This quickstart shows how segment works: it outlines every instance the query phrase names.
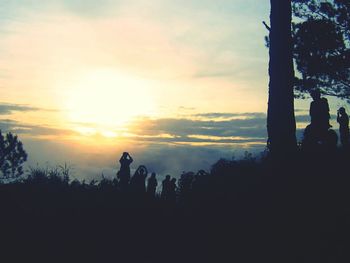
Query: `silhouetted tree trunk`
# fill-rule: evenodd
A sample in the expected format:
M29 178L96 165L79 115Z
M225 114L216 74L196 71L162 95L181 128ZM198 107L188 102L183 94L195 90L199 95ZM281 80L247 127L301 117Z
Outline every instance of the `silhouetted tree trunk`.
M267 119L268 141L269 147L272 153L288 153L293 152L296 148L296 128L294 110L294 100L293 85L294 75L292 51L291 20L292 15L291 4L291 0L270 0L271 5L270 24L270 51L269 74L270 78L269 89L268 114Z

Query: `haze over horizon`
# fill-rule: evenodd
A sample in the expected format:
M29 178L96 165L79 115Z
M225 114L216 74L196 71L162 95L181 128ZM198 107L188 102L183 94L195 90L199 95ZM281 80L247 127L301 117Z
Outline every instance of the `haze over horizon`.
M200 1L196 0L184 1L156 0L151 2L143 0L103 0L98 2L90 0L80 1L59 0L37 1L13 0L0 2L0 130L18 133L29 155L29 165L60 164L66 162L73 165L79 178L98 176L102 173L112 177L118 167L116 163L123 151L129 151L135 158L134 168L141 163L160 174L173 173L175 177L184 170L208 169L220 157L230 158L234 155L240 155L246 150L254 152L263 150L266 144L266 117L268 81L268 52L263 39L267 32L260 22L269 20L269 1L238 0ZM296 100L298 128L303 128L308 121L308 101Z

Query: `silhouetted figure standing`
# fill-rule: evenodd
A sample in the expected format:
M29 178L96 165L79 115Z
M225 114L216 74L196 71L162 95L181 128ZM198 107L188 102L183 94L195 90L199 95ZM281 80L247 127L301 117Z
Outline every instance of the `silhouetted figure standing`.
M156 188L158 184L156 177L156 174L154 173L153 172L148 180L147 185L147 194L151 197L155 197L156 189Z
M147 168L145 166L141 165L142 166L139 166L134 175L131 179L130 184L131 189L136 193L142 194L146 193L146 191L145 180L148 174Z
M311 91L311 98L312 96L313 100L311 103L310 108L311 126L316 130L320 131L322 134L327 132L328 130L331 126L329 123L330 117L329 110L330 112L328 101L326 98L321 98L321 94L319 90L318 89Z
M168 199L169 195L170 187L170 177L171 179L170 175L166 175L166 177L162 182L162 187L161 198L165 200Z
M169 193L168 200L172 203L176 203L176 189L177 191L176 180L177 182L176 178L172 178L169 185Z
M328 100L325 98L321 98L321 92L317 89L310 92L310 94L313 99L310 105L310 110L311 124L307 126L304 132L303 147L315 150L320 146L326 146L322 148L335 148L337 143L337 136L335 132L329 128L333 127L329 123L330 117Z
M340 107L337 113L337 121L339 124L339 126L340 140L343 147L346 148L349 146L349 117L344 107Z
M122 156L119 161L120 163L120 169L117 174L117 176L119 179L120 188L125 189L129 183L130 179L130 165L133 161L133 160L129 153L125 152L122 155Z

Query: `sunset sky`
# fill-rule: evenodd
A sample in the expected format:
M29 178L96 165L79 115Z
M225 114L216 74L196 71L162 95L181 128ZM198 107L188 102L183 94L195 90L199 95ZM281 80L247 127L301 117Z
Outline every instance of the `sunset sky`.
M268 78L268 51L265 46L264 37L268 32L261 23L269 20L269 0L175 0L10 0L1 0L0 8L0 130L17 132L29 154L29 164L54 165L66 162L74 167L76 178L100 176L102 172L111 176L115 174L117 167L116 161L123 151L129 151L135 158L134 168L141 163L159 173L180 173L184 170L203 168L207 169L220 157L230 158L247 150L262 150L266 142L266 121ZM296 101L299 127L303 127L308 120L308 101Z

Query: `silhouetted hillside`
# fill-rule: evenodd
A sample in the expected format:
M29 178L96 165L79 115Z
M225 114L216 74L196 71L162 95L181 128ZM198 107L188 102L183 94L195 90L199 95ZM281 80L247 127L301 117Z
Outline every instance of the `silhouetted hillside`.
M176 203L159 195L155 197L130 191L120 191L117 180L106 180L88 183L75 181L69 182L68 174L38 168L32 169L27 179L20 182L0 185L2 238L6 242L2 249L2 255L9 255L14 260L19 257L51 260L82 262L88 260L103 262L112 260L118 262L301 262L347 262L350 258L349 251L350 217L350 179L348 171L349 153L342 150L331 152L299 153L289 159L273 159L267 155L258 160L248 154L245 159L236 161L220 160L214 165L209 173L203 171L183 173L177 185Z

